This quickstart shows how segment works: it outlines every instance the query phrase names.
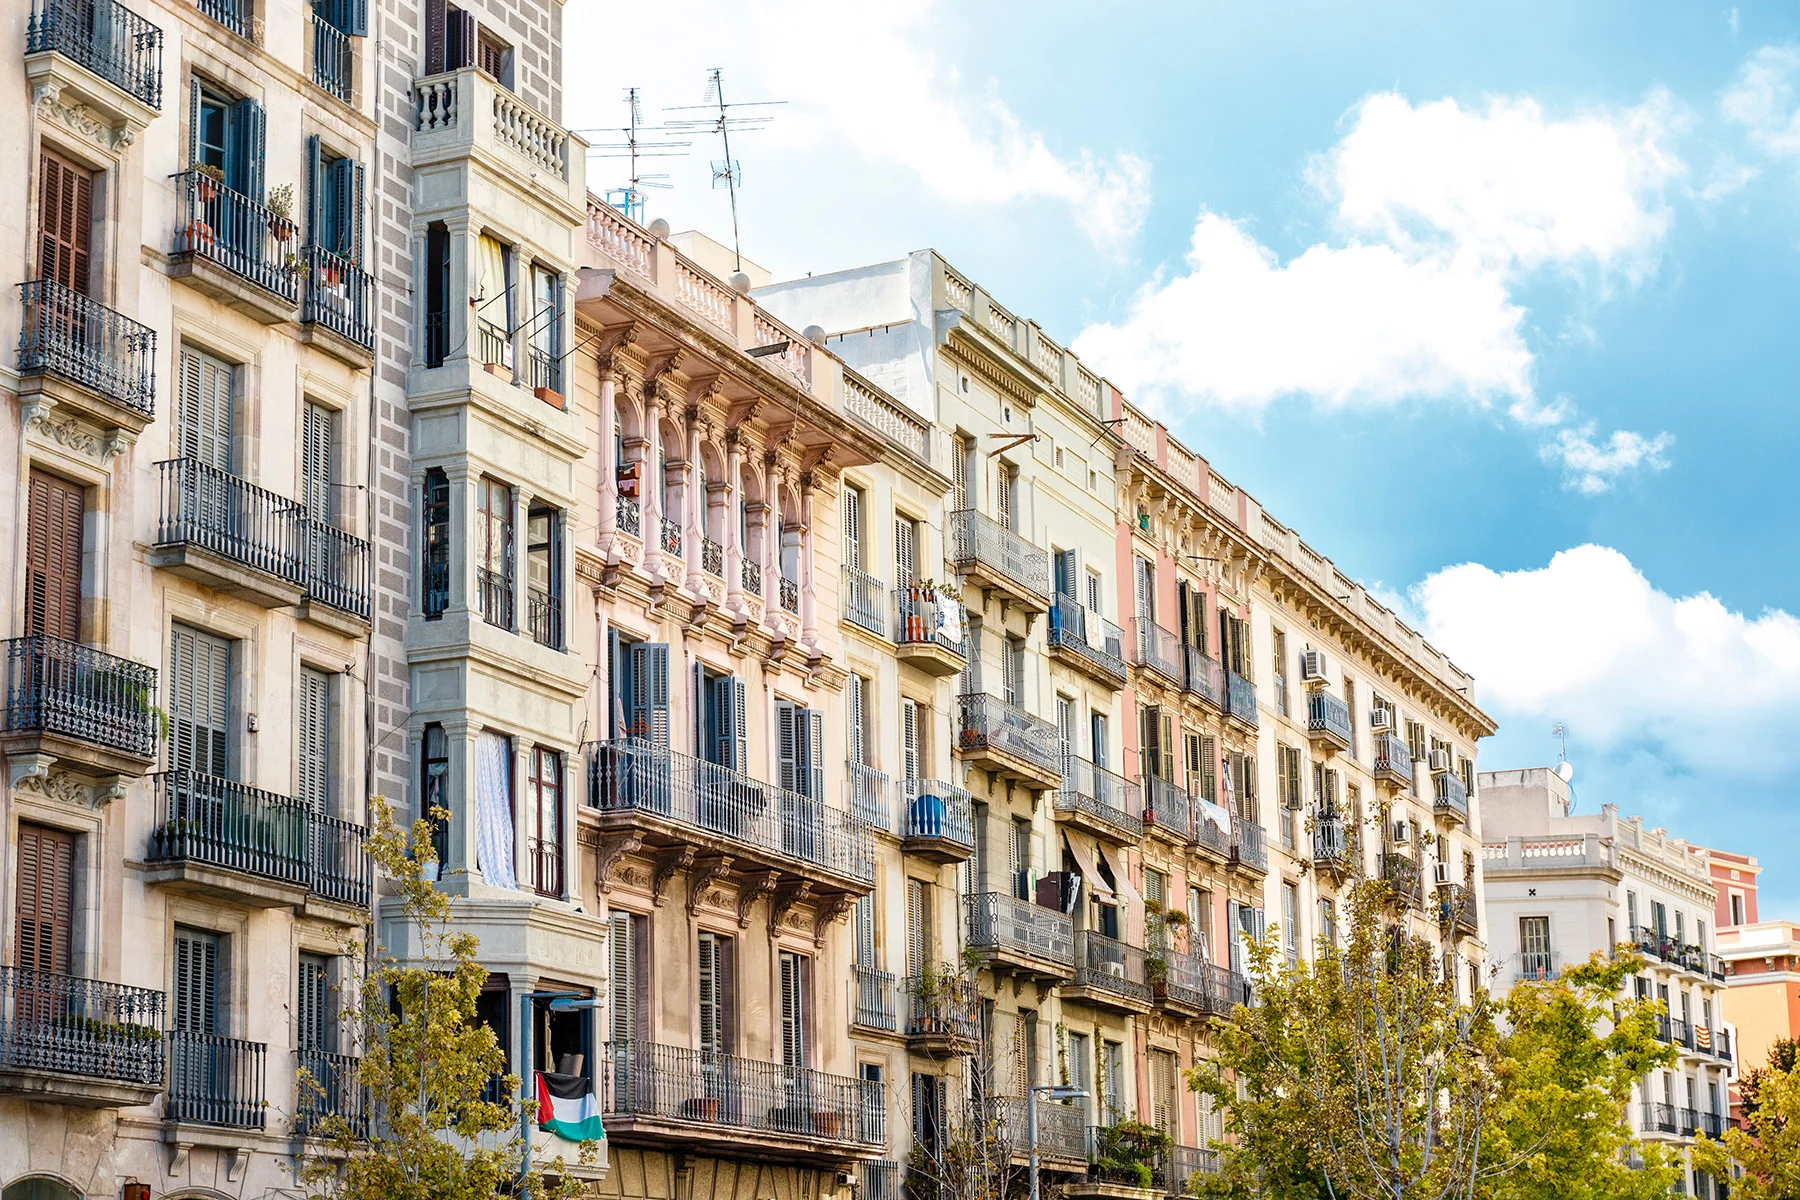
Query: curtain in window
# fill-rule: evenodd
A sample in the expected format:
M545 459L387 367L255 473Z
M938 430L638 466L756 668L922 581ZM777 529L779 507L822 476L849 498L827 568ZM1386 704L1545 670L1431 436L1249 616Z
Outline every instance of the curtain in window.
M490 885L509 889L518 887L514 867L515 848L511 798L511 746L506 736L483 730L478 736L476 751L477 849L477 865Z
M500 241L484 233L478 238L477 257L477 276L478 298L483 307L478 316L510 331L510 302L494 300L509 288L505 265L505 249Z

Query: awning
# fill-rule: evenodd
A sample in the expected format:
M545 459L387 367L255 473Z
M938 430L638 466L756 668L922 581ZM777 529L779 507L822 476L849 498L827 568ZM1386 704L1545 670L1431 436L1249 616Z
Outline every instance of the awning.
M1063 840L1075 858L1083 878L1096 897L1109 902L1115 899L1114 893L1100 872L1093 854L1082 840L1070 838L1065 832Z
M1105 848L1100 848L1100 855L1104 858L1116 881L1122 903L1126 941L1134 943L1141 941L1143 913L1139 894L1131 883L1127 871L1123 869L1123 856L1116 860L1106 853Z

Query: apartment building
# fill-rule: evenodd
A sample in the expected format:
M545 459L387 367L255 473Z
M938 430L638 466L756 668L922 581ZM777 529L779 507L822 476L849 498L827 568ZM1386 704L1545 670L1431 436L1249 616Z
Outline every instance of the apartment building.
M0 451L16 478L0 499L0 524L15 537L7 576L5 856L1 857L0 1182L34 1196L115 1195L129 1182L163 1193L254 1194L291 1185L295 1138L322 1109L362 1119L349 1045L331 1012L347 937L363 923L372 891L362 834L371 565L366 497L374 318L365 226L375 124L362 6L265 0L35 1L7 23L5 176L14 181L2 250L18 301L0 309L0 335L20 350L0 381L18 419L0 422ZM325 1096L301 1103L299 1071L320 1081Z
M1720 928L1716 941L1717 954L1723 959L1726 973L1721 1000L1722 1017L1736 1033L1736 1064L1738 1076L1768 1066L1773 1043L1783 1039L1800 1039L1800 924L1792 921L1764 921ZM1733 1116L1738 1114L1739 1095L1734 1085L1731 1097Z
M1635 1134L1683 1153L1698 1131L1717 1138L1727 1118L1729 1087L1734 1074L1734 1031L1722 1003L1728 969L1710 930L1716 897L1706 851L1621 815L1608 803L1594 815L1574 814L1566 776L1549 767L1480 773L1479 783L1483 806L1483 885L1496 985L1553 978L1565 967L1628 944L1644 957L1645 967L1628 985L1628 994L1660 1003L1659 1032L1680 1053L1676 1065L1640 1081L1630 1110ZM1711 1197L1723 1183L1691 1169L1683 1185L1693 1195Z

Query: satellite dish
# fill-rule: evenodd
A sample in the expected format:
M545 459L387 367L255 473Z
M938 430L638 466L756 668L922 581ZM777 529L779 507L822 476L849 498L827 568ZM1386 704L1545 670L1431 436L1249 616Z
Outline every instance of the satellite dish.
M1566 784L1571 781L1574 770L1572 764L1565 760L1559 763L1555 769L1555 774Z

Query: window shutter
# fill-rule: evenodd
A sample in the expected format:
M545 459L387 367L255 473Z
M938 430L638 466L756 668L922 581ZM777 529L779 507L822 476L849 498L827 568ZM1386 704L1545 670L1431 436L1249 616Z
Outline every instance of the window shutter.
M1141 708L1142 759L1141 772L1145 778L1157 775L1161 769L1162 755L1160 740L1162 727L1158 707L1152 705Z
M814 801L821 801L825 798L823 732L823 712L803 708L800 712L803 723L803 739L801 743L804 786L801 790Z
M712 745L709 749L713 760L727 769L741 772L747 770L747 731L745 727L746 705L744 681L732 677L721 677L710 680L711 706L715 716L715 725L711 731Z
M1218 774L1216 740L1214 736L1203 734L1200 740L1201 794L1210 802L1217 803L1218 795Z
M28 500L26 634L41 634L79 642L85 506L84 489L33 469L29 477Z
M18 962L23 969L68 974L72 968L72 935L74 915L73 879L75 836L69 832L21 821L18 826L18 873L16 887Z
M846 684L847 700L847 734L849 758L853 764L863 764L867 761L864 735L865 727L865 677L853 673L848 676Z
M855 930L855 961L857 965L871 968L876 965L875 946L875 905L873 893L860 896L856 900L854 912Z
M930 952L930 926L929 899L924 881L908 878L907 883L906 911L907 931L907 976L914 977L923 974L927 966Z
M299 957L295 1008L296 1048L302 1051L324 1051L328 1049L329 1026L328 1017L329 982L327 961L317 956L304 954Z
M228 122L229 154L226 185L260 205L264 200L265 142L265 113L260 101L246 97L235 102L231 108ZM256 236L260 241L260 231L247 231Z
M177 927L175 935L175 983L172 1007L172 1026L176 1031L207 1034L217 1032L217 1000L216 989L219 940L216 934Z
M330 231L327 215L327 196L321 139L318 135L309 135L305 142L306 165L306 191L307 211L305 233L307 244L317 246L327 245Z
M300 680L300 704L298 738L298 797L315 814L330 815L330 741L329 732L330 676L313 668L302 668Z
M1173 714L1166 709L1159 709L1159 722L1160 778L1172 782L1176 779L1175 764L1175 740Z
M917 562L915 540L915 525L911 520L897 517L894 524L895 537L896 585L905 586L915 579L917 571Z
M1241 935L1242 921L1240 913L1241 904L1236 899L1227 899L1227 928L1229 940L1229 949L1228 964L1231 971L1242 974L1244 959L1244 951Z
M39 222L41 237L39 277L56 282L83 296L88 293L92 218L92 173L49 152L40 153L40 201Z
M800 710L790 701L777 701L777 783L780 788L792 792L799 790L798 739L800 735L798 714Z
M447 27L447 0L424 0L425 38L424 75L434 75L446 71Z
M616 1046L633 1043L637 1037L637 1009L636 949L633 940L633 916L627 913L614 913L610 916L608 933L610 972L608 984L610 1012L610 1039Z
M235 372L232 366L208 355L184 347L181 352L181 374L177 418L177 441L181 454L224 472L232 471L232 421Z
M352 37L367 37L367 0L336 0L336 26L340 32Z
M904 697L901 701L902 733L902 762L903 778L907 781L913 781L922 777L921 760L921 743L919 723L919 707L915 700Z
M229 710L230 642L183 626L173 626L170 644L170 685L171 767L224 778L229 776Z
M331 241L325 248L355 263L362 262L365 168L361 162L350 158L340 158L330 163L325 171L330 218L327 224L331 234Z
M844 563L851 569L860 571L863 567L862 548L862 522L863 494L860 489L852 486L844 489L843 511Z
M333 449L335 412L321 405L309 402L304 407L303 422L302 468L303 502L311 518L328 523L332 520L335 504Z
M1154 610L1153 581L1150 562L1140 556L1134 556L1134 576L1135 614L1141 625L1138 634L1140 646L1144 645L1149 633L1141 627L1153 621Z
M473 13L447 5L446 70L457 70L474 65L477 40L476 23Z
M201 136L203 120L203 90L200 80L196 77L190 77L190 109L188 131L188 143L187 164L193 164L201 159Z
M630 735L643 739L660 748L668 748L670 733L668 670L669 656L667 643L636 643L631 648L631 666L632 704L630 718Z
M720 1053L718 953L718 938L714 933L702 931L698 936L697 960L698 1026L699 1049L704 1059Z
M805 1068L804 1007L805 996L803 964L805 960L799 955L783 952L780 959L780 1023L782 1064L793 1071Z

